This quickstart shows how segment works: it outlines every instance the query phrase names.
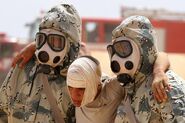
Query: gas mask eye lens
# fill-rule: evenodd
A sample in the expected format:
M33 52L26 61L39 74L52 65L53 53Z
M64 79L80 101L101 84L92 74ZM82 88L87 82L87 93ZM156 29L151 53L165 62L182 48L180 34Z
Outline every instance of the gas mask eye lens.
M43 44L44 44L46 39L45 40L46 37L44 33L37 33L36 36L35 40L36 42L36 47L37 49L41 48Z
M132 52L132 47L129 41L125 40L123 40L121 41L115 42L113 45L115 51L117 55L123 58L128 57Z
M51 34L48 36L48 43L52 50L53 49L55 51L62 51L64 49L65 45L65 37L61 35Z

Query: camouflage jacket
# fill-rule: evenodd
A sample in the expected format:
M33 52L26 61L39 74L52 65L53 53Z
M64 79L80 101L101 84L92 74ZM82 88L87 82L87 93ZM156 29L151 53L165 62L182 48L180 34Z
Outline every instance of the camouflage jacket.
M11 69L4 82L0 89L0 110L2 110L7 113L9 123L21 123L25 122L30 123L53 123L55 122L51 114L51 111L50 106L45 93L43 92L43 88L42 81L46 81L44 80L43 80L42 76L47 75L42 73L38 74L37 73L37 65L34 60L31 60L26 66L23 70L17 67ZM53 94L55 97L57 101L58 106L61 111L62 114L65 119L66 123L71 123L75 122L74 113L74 108L71 104L71 102L70 98L68 94L66 83L66 78L60 75L53 74L49 74L48 77L48 81L52 89Z
M167 75L169 80L169 85L170 83L172 87L171 91L167 92L168 94L168 101L167 101L163 103L159 103L155 101L152 94L151 87L152 77L149 76L145 82L143 82L141 86L137 89L136 93L132 99L132 101L131 105L134 110L136 118L137 118L140 123L185 123L185 81L173 72L174 71L168 70L166 74Z

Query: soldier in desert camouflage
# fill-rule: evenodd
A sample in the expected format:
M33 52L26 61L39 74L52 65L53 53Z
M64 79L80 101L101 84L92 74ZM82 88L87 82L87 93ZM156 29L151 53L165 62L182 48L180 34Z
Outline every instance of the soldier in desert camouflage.
M154 76L152 73L153 71L154 63L159 53L157 49L156 44L155 32L148 18L141 16L131 16L124 20L113 32L113 43L107 47L110 56L111 62L111 68L113 72L117 75L117 79L123 87L127 89L128 96L131 98L131 106L134 112L137 122L142 123L185 123L185 81L171 70L167 70L166 72L171 88L169 92L164 85L167 95L167 100L161 103L156 101L152 93L152 83Z
M71 101L67 91L66 84L66 73L69 66L78 56L80 46L81 36L81 20L76 10L73 5L62 3L52 8L46 13L41 22L39 26L39 32L35 35L36 47L35 55L22 69L17 66L11 69L4 82L0 90L0 110L6 112L8 116L8 123L21 123L25 122L38 123L56 123L52 114L54 111L50 109L52 108L47 98L46 94L43 90L43 81L48 81L55 99L56 99L57 105L66 123L70 122L71 123L75 122L73 109Z

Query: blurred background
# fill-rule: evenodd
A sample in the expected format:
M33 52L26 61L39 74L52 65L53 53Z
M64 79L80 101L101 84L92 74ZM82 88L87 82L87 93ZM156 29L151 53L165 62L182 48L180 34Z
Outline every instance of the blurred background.
M171 68L173 69L180 75L185 79L185 71L183 67L185 63L185 1L181 0L116 0L112 1L102 0L95 0L91 1L83 0L62 0L74 4L82 18L82 24L83 22L82 31L82 41L87 44L88 51L94 56L101 61L102 68L105 73L112 75L109 65L109 60L108 55L106 49L107 44L111 42L111 32L115 27L119 25L122 20L127 17L133 15L143 15L148 17L151 21L155 28L157 33L158 43L157 43L160 50L168 53L171 64ZM3 1L1 0L0 11L0 17L1 15L0 24L0 84L2 83L6 75L10 68L13 57L27 44L34 41L34 36L38 29L38 25L42 16L43 16L44 12L51 8L53 6L61 2L61 0L18 0L14 1L10 0Z

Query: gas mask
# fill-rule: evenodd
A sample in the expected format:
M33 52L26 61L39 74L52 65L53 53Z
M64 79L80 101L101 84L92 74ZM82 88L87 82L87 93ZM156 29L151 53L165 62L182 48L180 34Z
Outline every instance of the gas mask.
M157 49L155 45L156 40L155 35L155 31L152 26L150 22L146 17L142 16L136 16L138 15L129 17L122 21L120 25L115 28L112 32L112 44L107 47L108 52L110 56L111 66L112 71L117 75L118 80L122 86L125 86L125 88L130 88L130 90L134 90L151 74L152 74L153 69L153 65L156 59L157 55Z
M54 67L55 67L64 60L65 55L67 54L68 48L67 48L69 44L67 43L70 42L65 40L67 40L65 34L62 33L58 31L51 29L44 29L40 31L36 34L35 42L36 40L36 51L35 53L39 63L41 64L48 65Z
M66 76L67 72L67 70L70 65L78 56L80 46L81 38L81 19L79 15L77 10L75 9L73 5L68 4L64 3L62 3L55 6L48 11L41 20L41 22L39 25L39 32L35 35L36 41L36 51L35 53L39 63L40 63L40 66L45 66L44 68L48 67L52 70L51 68L56 68L53 70L63 76Z
M118 80L122 86L124 86L131 82L132 82L134 75L138 67L138 66L140 59L140 51L137 45L134 41L125 37L119 37L114 40L113 44L107 46L107 51L108 49L109 56L111 60L111 66L112 72L114 72L117 76Z

